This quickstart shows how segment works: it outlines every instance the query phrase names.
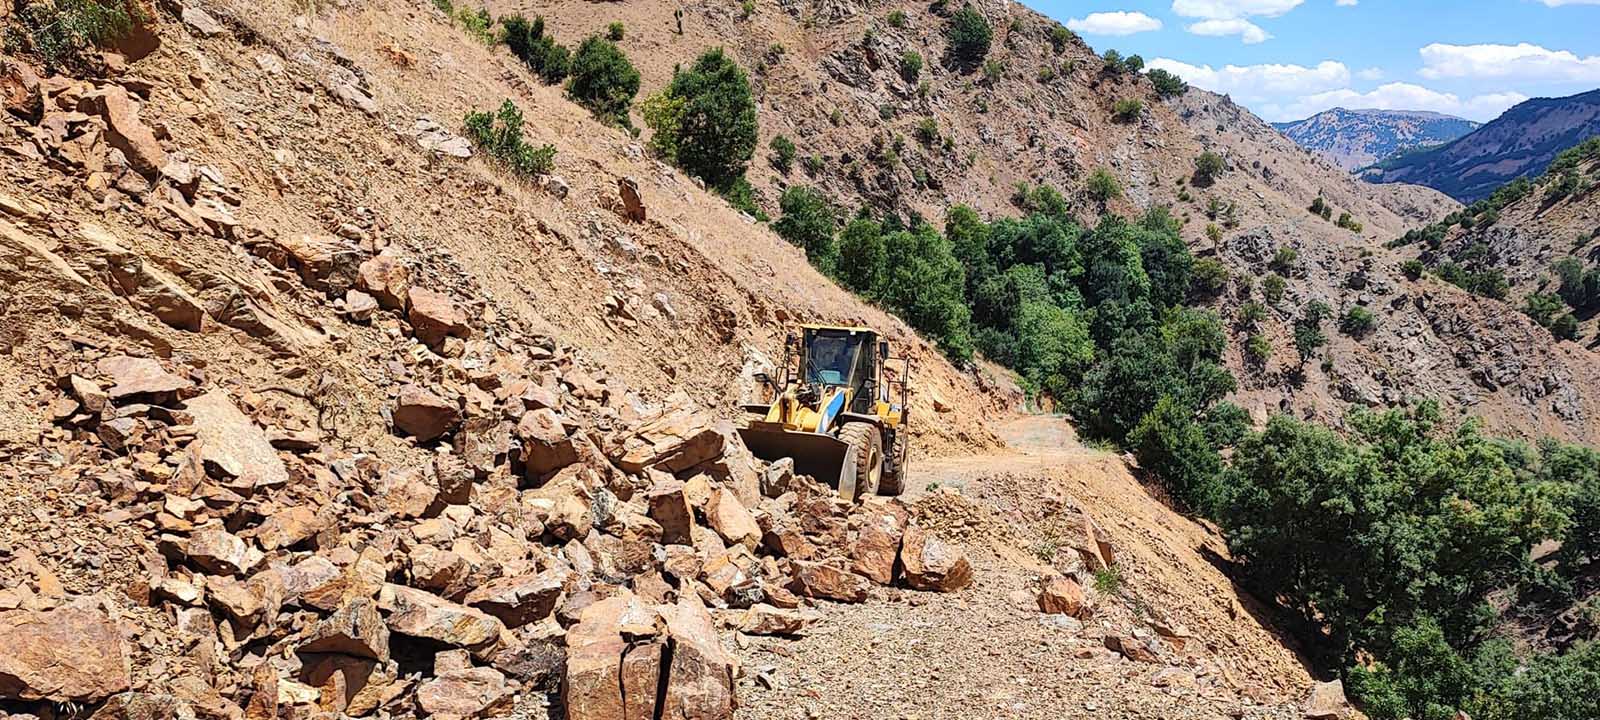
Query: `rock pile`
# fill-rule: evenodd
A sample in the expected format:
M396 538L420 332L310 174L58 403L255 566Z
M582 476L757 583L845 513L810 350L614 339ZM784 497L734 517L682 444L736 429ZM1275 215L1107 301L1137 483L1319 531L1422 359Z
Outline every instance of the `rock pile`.
M315 426L266 413L260 399L174 360L90 352L61 360L52 439L98 468L84 489L104 502L103 520L140 530L142 568L118 600L129 609L22 588L0 595L0 644L41 648L0 658L0 701L84 703L114 718L156 713L253 720L314 715L479 717L500 714L523 702L560 703L566 718L732 717L739 668L718 632L794 636L818 619L817 601L861 602L886 585L949 592L972 582L972 567L960 550L922 528L899 500L872 497L853 505L783 461L768 466L749 455L731 426L677 396L658 406L619 402L616 390L547 337L516 344L486 341L456 297L415 286L404 262L385 254L368 255L339 239L303 237L258 251L334 301L362 292L391 323L404 319L417 343L392 392L392 426L432 462L393 465L325 438ZM150 646L185 648L169 681L131 683L121 624L133 614Z

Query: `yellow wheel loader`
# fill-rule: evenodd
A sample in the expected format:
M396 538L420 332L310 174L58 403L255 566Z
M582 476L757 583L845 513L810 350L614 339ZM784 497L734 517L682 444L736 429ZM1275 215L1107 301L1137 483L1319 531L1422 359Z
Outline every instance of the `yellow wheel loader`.
M757 374L771 402L744 406L748 418L740 432L747 447L758 457L770 461L786 457L793 459L796 472L834 486L845 499L853 501L869 494L896 495L902 490L908 450L907 415L910 373L909 357L891 358L889 346L873 329L858 327L804 325L785 342L783 364L778 377Z

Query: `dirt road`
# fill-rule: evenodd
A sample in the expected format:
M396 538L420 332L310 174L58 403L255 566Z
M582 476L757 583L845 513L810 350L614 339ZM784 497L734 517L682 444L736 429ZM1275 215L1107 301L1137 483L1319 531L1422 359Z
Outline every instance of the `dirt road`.
M741 638L743 718L1175 718L1300 717L1287 702L1300 699L1309 679L1299 661L1241 607L1231 584L1196 551L1203 545L1219 551L1222 544L1203 527L1166 509L1132 479L1119 456L1083 447L1065 421L1039 416L1015 420L999 430L1011 448L996 455L923 461L912 466L906 499L916 507L938 509L928 517L941 534L964 544L975 569L975 583L958 593L945 595L889 589L858 605L829 604L821 621L803 639ZM1086 507L1116 545L1121 582L1110 592L1089 591L1096 609L1084 622L1038 613L1035 588L1066 546L1067 519ZM1102 636L1146 633L1153 620L1193 635L1183 651L1164 652L1156 663L1135 662L1107 649Z

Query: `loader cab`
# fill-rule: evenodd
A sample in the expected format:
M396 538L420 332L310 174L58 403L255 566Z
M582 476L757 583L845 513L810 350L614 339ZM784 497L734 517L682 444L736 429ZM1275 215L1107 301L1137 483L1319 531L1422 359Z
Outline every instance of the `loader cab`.
M851 412L870 412L875 402L874 392L877 384L878 355L880 351L876 333L860 328L804 327L802 337L799 372L803 382L831 388L847 388L852 390Z

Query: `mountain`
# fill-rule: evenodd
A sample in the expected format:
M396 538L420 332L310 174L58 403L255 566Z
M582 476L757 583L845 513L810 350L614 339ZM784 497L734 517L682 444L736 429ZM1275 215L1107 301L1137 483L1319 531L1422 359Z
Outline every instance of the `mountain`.
M1416 151L1382 161L1361 173L1364 179L1377 183L1403 182L1430 186L1464 203L1479 201L1514 178L1535 176L1542 173L1558 153L1600 133L1600 89L1562 98L1538 98L1518 104L1493 121L1448 144Z
M1469 133L1481 125L1477 122L1433 112L1392 110L1352 110L1333 108L1299 121L1272 123L1274 127L1301 146L1328 157L1341 167L1353 171L1400 152L1447 143Z

